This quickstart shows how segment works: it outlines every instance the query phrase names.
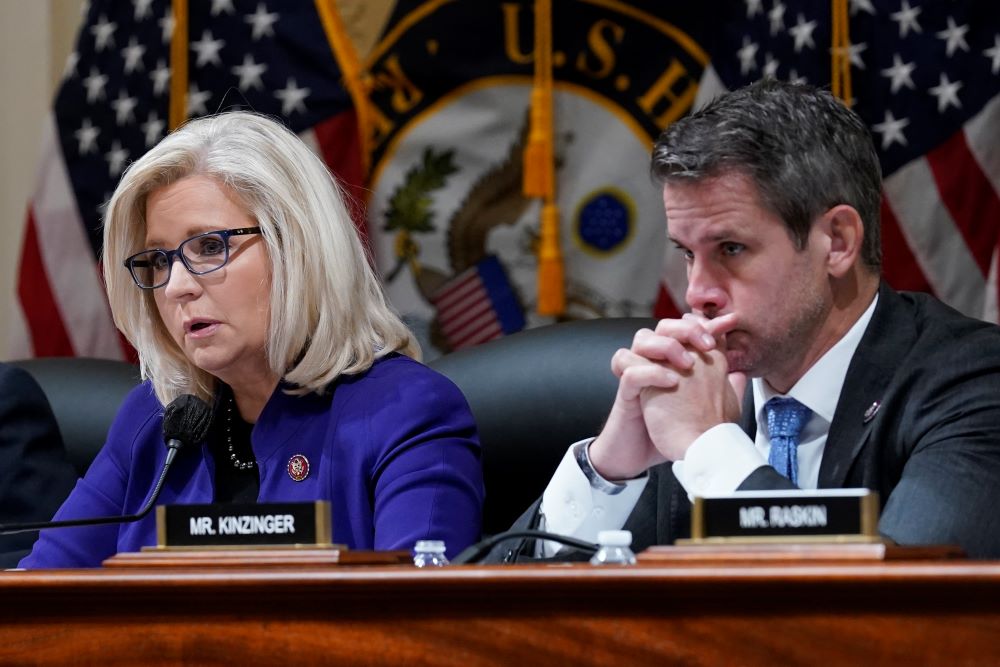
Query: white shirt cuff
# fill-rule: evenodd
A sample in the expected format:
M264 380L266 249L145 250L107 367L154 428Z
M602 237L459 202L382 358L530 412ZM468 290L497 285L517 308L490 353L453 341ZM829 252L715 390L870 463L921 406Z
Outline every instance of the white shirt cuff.
M732 493L755 469L768 464L749 437L737 424L725 423L713 427L697 438L687 451L684 459L673 464L672 469L675 476L684 488L690 499Z
M592 487L577 461L573 449L578 445L588 446L593 439L588 439L574 444L568 449L543 494L540 510L542 517L540 528L545 531L589 541L596 542L598 531L611 530L622 528L648 481L648 476L616 483L625 487L622 491L612 495ZM556 553L563 545L545 540L535 555L548 557Z

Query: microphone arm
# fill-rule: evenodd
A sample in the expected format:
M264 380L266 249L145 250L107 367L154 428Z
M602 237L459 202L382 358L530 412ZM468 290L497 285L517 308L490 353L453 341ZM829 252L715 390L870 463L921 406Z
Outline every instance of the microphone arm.
M167 474L179 449L183 444L180 440L172 439L167 442L168 452L161 473L150 497L145 506L137 513L130 515L121 515L58 521L23 523L19 524L0 524L0 535L6 535L43 529L134 522L143 519L151 510L162 489Z
M164 440L168 450L160 475L151 495L144 507L136 514L56 521L13 524L0 524L0 535L13 534L43 529L134 522L142 519L150 512L162 489L167 474L180 448L187 444L199 442L206 437L212 421L212 409L205 401L193 395L187 394L178 397L165 408L163 419Z
M476 563L484 557L497 545L507 540L523 538L538 539L556 542L591 554L596 553L599 547L593 543L570 537L538 530L513 530L500 533L485 539L467 548L458 554L451 562L456 565Z

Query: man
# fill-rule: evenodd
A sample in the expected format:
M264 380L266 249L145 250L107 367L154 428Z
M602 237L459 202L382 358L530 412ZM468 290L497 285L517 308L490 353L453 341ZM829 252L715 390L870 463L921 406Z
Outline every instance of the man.
M76 472L66 456L59 430L46 397L39 386L27 372L6 364L0 364L0 523L6 524L49 520L73 487L77 478ZM36 532L0 536L0 568L14 567L29 550L38 536Z
M573 444L542 497L515 526L538 525L549 531L594 540L599 529L631 529L636 550L690 535L690 497L746 490L863 486L880 492L880 534L900 544L960 544L973 557L1000 557L1000 354L1000 327L967 318L926 295L898 293L880 281L880 166L869 134L861 119L826 92L807 86L763 81L725 95L667 129L655 145L651 169L662 182L669 237L688 260L688 315L636 333L631 349L617 351L611 363L620 385L605 427L595 440ZM496 551L500 558L553 554L559 546L549 542Z

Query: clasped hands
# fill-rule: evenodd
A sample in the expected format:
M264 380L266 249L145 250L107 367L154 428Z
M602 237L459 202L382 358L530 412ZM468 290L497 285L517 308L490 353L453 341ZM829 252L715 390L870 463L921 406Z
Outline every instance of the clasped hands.
M590 459L596 470L608 480L620 480L636 477L652 466L667 461L680 461L696 438L718 424L737 421L746 380L742 373L730 373L725 354L725 335L736 327L737 319L732 313L709 320L698 314L688 314L679 319L660 320L655 330L643 329L637 332L629 349L619 349L612 359L612 370L619 379L617 395L604 429L590 447Z

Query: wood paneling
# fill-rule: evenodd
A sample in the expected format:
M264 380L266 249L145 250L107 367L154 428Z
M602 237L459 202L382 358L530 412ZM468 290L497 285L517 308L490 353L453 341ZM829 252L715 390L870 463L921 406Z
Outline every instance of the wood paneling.
M106 568L102 570L3 573L0 577L0 664L272 664L303 663L395 665L674 664L982 664L1000 660L1000 563L948 562L777 563L648 565L629 568L593 568L587 565L439 568L318 566L251 568Z

